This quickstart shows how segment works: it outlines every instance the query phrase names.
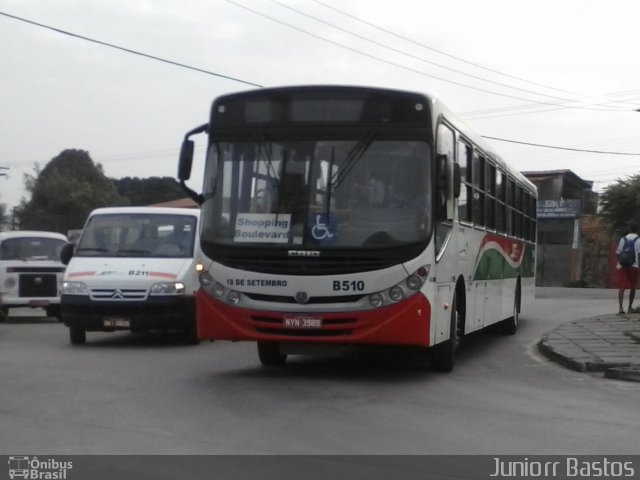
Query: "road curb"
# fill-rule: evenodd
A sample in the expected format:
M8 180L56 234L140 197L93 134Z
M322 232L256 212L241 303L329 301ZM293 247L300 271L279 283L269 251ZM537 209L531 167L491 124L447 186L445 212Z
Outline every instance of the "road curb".
M603 373L605 378L630 381L640 382L640 315L634 313L625 315L606 315L574 321L563 324L543 335L537 346L540 352L549 359L577 372L584 372Z
M549 344L545 342L545 334L538 344L538 348L540 352L550 359L568 368L579 372L583 372L587 370L585 363L577 361L559 352Z
M640 366L631 366L633 367L621 368L609 368L605 370L604 375L605 378L621 380L640 382Z

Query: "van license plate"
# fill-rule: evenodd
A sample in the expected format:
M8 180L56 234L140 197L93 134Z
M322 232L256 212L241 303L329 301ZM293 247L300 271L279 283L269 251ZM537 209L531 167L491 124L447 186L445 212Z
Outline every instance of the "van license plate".
M29 303L29 307L34 308L41 307L45 307L49 306L50 302L47 300L30 300Z
M129 319L121 318L107 318L103 319L103 327L118 328L130 328L130 323Z
M285 316L283 319L283 326L286 328L313 329L317 329L322 328L322 318L313 316L303 315L293 315L291 316Z

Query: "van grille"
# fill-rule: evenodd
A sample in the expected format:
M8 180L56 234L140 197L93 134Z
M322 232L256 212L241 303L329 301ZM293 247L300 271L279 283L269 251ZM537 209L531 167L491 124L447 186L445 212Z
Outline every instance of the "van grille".
M57 276L54 274L21 274L19 277L19 297L54 297L58 296L57 281Z
M91 299L98 301L139 301L147 299L147 289L121 288L95 288L91 290Z

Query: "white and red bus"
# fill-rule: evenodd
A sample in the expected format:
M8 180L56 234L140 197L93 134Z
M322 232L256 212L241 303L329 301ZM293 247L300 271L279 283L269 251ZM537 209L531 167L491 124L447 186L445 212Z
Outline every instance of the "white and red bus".
M316 347L356 345L401 345L417 347L437 370L451 371L457 346L464 335L498 323L507 333L515 333L522 304L534 296L536 188L493 152L490 146L433 97L419 93L377 88L342 86L297 86L254 90L221 96L212 103L210 122L187 133L182 147L178 176L185 190L202 206L200 242L209 264L203 265L197 297L198 334L201 339L257 341L260 361L266 365L282 365L289 354L311 351ZM202 194L196 192L184 183L190 178L194 147L193 135L200 133L209 135Z

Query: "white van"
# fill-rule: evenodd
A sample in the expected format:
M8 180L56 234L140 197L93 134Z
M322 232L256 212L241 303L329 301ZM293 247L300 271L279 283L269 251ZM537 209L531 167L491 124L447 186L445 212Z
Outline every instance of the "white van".
M61 305L62 319L69 330L71 344L85 343L87 331L148 330L176 330L181 332L190 343L198 343L195 316L195 294L199 286L196 268L200 255L198 232L200 211L196 209L152 207L116 207L95 209L89 216L77 245L67 244L62 253L62 262L68 264L62 286Z
M0 320L6 319L9 314L9 309L21 307L44 308L48 317L59 317L60 299L59 289L65 267L60 261L60 252L67 242L67 238L60 233L41 231L9 231L0 233Z

